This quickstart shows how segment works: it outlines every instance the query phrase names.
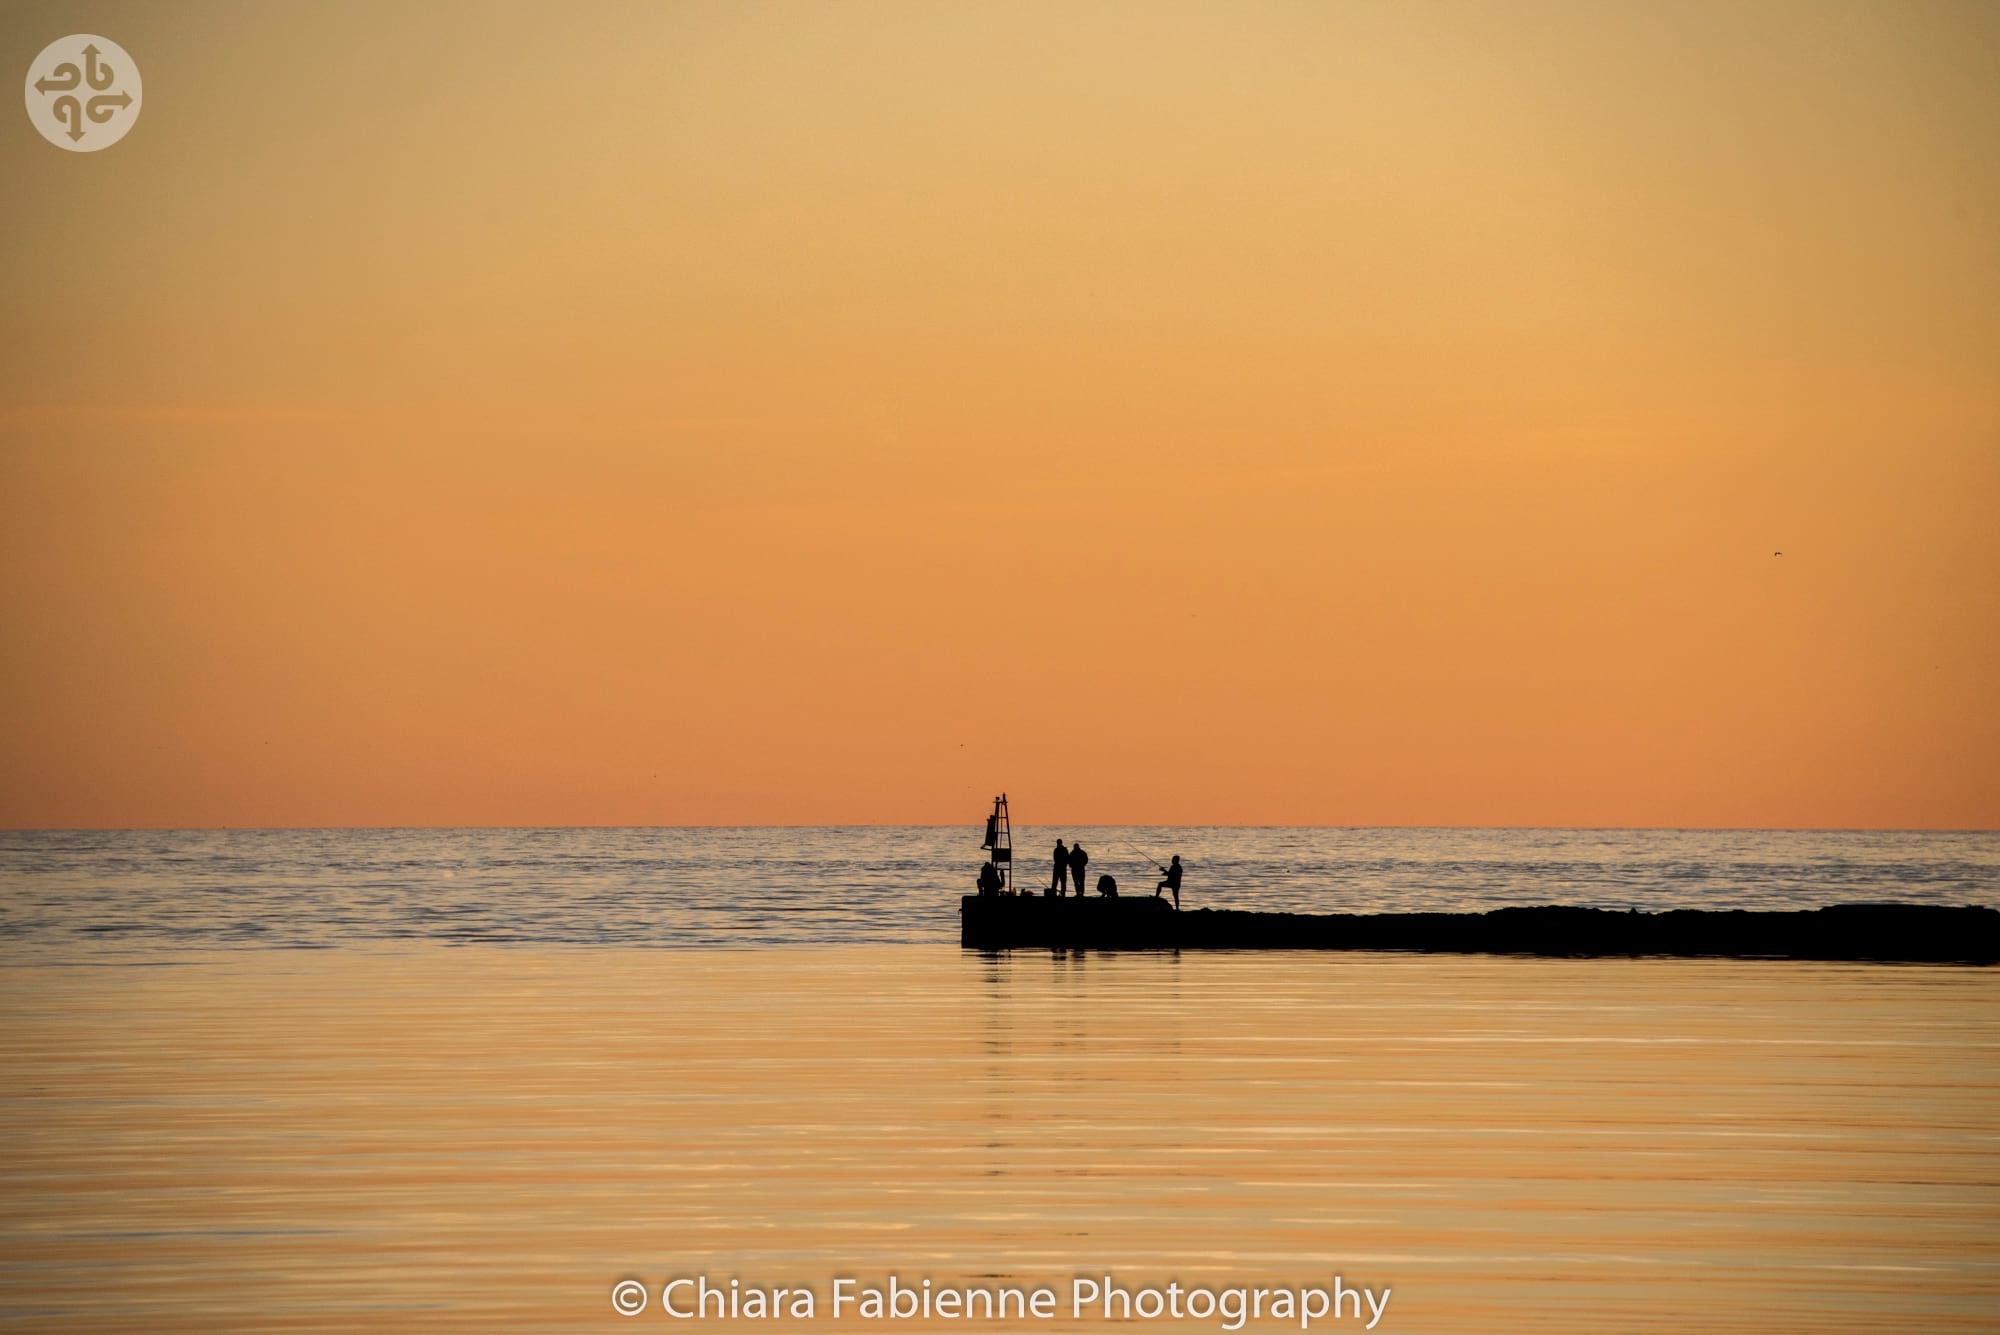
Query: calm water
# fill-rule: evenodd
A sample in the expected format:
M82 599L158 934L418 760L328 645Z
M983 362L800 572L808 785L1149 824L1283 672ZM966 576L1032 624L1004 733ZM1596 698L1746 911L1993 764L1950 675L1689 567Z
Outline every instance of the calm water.
M0 835L0 1323L24 1330L687 1329L793 1335L819 1330L934 1335L951 1324L834 1321L826 1306L834 1277L1057 1287L1108 1272L1126 1287L1360 1285L1393 1290L1379 1332L2000 1331L2000 970L1697 960L1583 961L1299 952L980 955L955 948L955 896L977 862L965 830L362 832ZM1120 879L1119 840L1185 856L1203 901L1356 909L1533 902L1815 904L1840 899L1994 900L1994 836L1184 830L1081 833ZM670 1322L659 1314L660 1283L695 1274L817 1291L816 1320ZM642 1318L614 1315L611 1286L630 1278L653 1295ZM1109 1331L1064 1317L1048 1323L956 1323L965 1330Z
M118 832L0 832L0 948L19 954L153 954L245 944L319 947L398 940L665 946L955 942L957 896L970 890L980 859L978 826L822 828ZM1144 892L1159 878L1145 858L1181 854L1187 866L1186 904L1308 911L1455 910L1553 902L1621 907L1802 908L1859 900L2000 904L2000 834L1200 828L1020 829L1021 884L1047 884L1047 851L1058 833L1085 842L1092 867Z
M0 1317L44 1329L573 1329L612 1324L611 1285L693 1273L829 1291L833 1275L1037 1285L1108 1271L1125 1284L1387 1284L1387 1331L1954 1331L1995 1329L2000 1314L2000 972L1976 969L1308 954L978 957L952 948L836 946L779 951L489 950L237 951L166 967L19 966L1 970ZM698 1322L703 1330L855 1329L821 1314L813 1324Z

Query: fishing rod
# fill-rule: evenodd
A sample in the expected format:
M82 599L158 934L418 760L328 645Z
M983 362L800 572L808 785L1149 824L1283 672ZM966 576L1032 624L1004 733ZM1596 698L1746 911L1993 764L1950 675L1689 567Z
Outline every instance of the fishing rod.
M1141 856L1154 865L1164 874L1168 873L1168 868L1157 859L1139 850L1133 849L1129 846L1124 846L1127 852L1136 852Z

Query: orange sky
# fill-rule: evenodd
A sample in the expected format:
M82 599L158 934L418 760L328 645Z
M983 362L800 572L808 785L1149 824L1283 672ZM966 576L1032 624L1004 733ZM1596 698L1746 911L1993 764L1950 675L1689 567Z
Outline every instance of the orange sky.
M47 146L17 109L0 135L0 628L0 825L37 826L972 821L1003 786L1026 821L1996 827L2000 807L2000 8L1981 4L1575 4L7 5L0 46L16 69L68 31L109 35L143 67L144 117L120 145L82 156Z

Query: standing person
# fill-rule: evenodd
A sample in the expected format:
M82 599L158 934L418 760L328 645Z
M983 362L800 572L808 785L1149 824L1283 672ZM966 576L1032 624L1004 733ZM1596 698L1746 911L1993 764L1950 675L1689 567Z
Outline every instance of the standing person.
M1156 885L1155 897L1158 897L1162 889L1171 890L1175 909L1179 910L1179 894L1183 871L1179 855L1172 855L1170 867L1165 868L1165 878Z
M1053 876L1050 893L1055 897L1065 896L1070 854L1062 841L1059 837L1053 849Z
M1087 853L1079 841L1072 846L1069 853L1069 863L1072 883L1075 887L1077 896L1083 897L1087 885L1086 872L1089 858Z

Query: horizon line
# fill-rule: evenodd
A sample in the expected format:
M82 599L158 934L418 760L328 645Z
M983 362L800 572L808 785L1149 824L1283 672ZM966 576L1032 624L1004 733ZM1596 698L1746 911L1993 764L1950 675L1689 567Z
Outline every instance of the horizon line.
M16 826L0 824L0 834L117 833L239 833L460 831L481 830L671 830L929 829L978 828L981 822L975 819L949 822L846 821L842 822L703 822L648 824L552 824L264 825L128 825ZM2000 827L1923 826L1603 825L1482 824L1354 824L1286 822L1264 823L1225 822L1037 821L1021 823L1021 828L1153 828L1157 829L1458 831L1714 833L1996 834Z

